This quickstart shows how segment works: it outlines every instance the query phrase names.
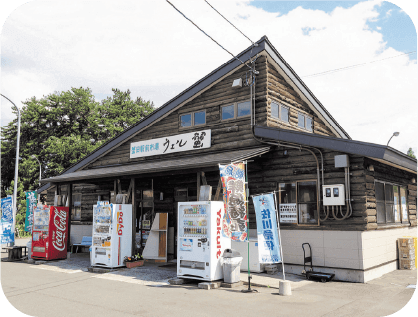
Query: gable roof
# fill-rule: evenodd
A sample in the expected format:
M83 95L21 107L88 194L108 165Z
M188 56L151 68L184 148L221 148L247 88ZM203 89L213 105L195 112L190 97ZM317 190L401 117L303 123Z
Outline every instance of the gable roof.
M122 142L126 141L151 124L172 111L211 86L242 65L239 61L233 58L216 69L176 96L144 118L111 139L68 168L60 175L74 172L81 169L111 150ZM253 47L249 47L236 56L241 60L246 62L252 57L265 51L271 59L283 72L285 78L292 86L311 107L312 109L335 134L344 139L351 139L350 137L323 106L299 77L272 45L265 35L260 40L256 42L257 46ZM48 183L37 190L41 192L49 188L52 184Z

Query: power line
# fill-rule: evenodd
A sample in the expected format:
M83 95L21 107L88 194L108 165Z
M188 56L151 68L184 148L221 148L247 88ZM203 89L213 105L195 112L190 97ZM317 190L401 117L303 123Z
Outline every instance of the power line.
M367 65L368 64L374 63L402 56L407 55L408 55L418 52L416 51L410 51L412 52L405 53L398 55L382 59L374 61L358 64L353 65L335 69L326 71L325 72L317 73L305 76L302 76L302 78L313 77L332 73L337 72L344 70L358 67Z
M250 39L234 25L227 19L217 10L207 1L205 0L205 2L221 16L237 30L245 37L254 45L256 44Z
M222 46L219 43L206 33L198 26L191 20L185 16L182 12L175 7L170 1L166 0L172 7L182 15L188 20L203 33L207 36L219 46L227 52L242 64L245 65L251 69L253 69L252 68L243 62L238 58Z

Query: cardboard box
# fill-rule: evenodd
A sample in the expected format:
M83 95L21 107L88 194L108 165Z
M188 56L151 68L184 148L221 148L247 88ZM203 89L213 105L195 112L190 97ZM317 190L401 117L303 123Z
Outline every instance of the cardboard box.
M410 248L413 249L414 247L414 239L412 238L399 238L398 240L398 244L399 248L404 247Z
M404 248L400 247L402 248L399 248L399 259L415 259L415 251L414 249Z
M402 270L410 270L415 269L415 260L405 259L399 259L399 269Z

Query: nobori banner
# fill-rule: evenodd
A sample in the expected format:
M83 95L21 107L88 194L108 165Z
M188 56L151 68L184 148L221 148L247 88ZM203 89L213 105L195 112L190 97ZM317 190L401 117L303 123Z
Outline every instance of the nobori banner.
M29 191L25 193L26 197L26 210L25 227L25 231L30 232L32 232L33 220L33 211L37 204L37 192L35 191Z
M260 263L281 263L281 256L278 235L278 230L276 218L276 212L273 194L263 194L265 195L254 196L253 201L256 215L258 243L259 259Z
M4 244L14 242L13 223L13 214L12 197L8 197L6 198L2 198L1 201L1 244Z
M158 155L167 154L185 151L202 149L211 147L211 130L205 130L201 131L196 131L188 133L172 136L131 143L130 152L130 158L135 158Z

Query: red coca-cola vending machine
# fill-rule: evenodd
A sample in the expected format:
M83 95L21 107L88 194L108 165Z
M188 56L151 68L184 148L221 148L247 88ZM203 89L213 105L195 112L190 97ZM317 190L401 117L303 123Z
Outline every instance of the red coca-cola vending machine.
M32 235L32 258L37 259L49 260L60 259L65 259L67 255L68 221L69 221L69 207L53 206L48 206L38 206L34 209L33 218L34 216Z

